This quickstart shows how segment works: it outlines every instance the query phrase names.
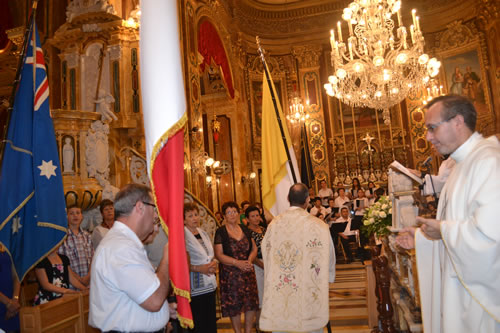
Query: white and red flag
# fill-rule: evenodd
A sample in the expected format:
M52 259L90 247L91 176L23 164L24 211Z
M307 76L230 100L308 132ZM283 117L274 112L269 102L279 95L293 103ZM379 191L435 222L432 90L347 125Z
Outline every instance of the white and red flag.
M183 216L184 184L184 138L183 129L187 120L186 111L186 102L183 78L181 55L177 1L165 0L150 0L141 2L141 19L140 34L141 86L147 156L150 179L160 218L168 230L169 246L169 271L178 305L178 316L182 326L193 326L192 315L189 303L190 297L189 275L184 237Z

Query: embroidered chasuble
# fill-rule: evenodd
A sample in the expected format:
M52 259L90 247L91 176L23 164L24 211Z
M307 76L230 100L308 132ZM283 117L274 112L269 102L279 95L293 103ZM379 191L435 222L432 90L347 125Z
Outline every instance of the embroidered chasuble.
M326 325L329 318L329 282L334 282L335 272L335 257L333 244L327 224L298 207L292 207L275 218L269 226L262 244L262 250L264 265L264 290L262 310L260 318L260 329L266 331L303 332L308 332L320 329Z
M418 230L415 237L418 272L424 329L426 333L445 333L500 332L500 210L500 144L495 137L484 139L479 133L475 133L451 155L456 164L441 193L438 208L437 219L442 221L441 228L442 240L436 241L429 240Z

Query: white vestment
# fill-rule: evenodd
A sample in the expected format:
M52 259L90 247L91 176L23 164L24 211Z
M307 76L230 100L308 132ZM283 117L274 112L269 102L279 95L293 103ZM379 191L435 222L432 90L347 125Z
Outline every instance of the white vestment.
M500 144L495 137L484 139L479 133L475 133L451 155L456 164L443 189L438 206L437 219L441 221L441 229L442 241L430 241L418 230L415 237L418 272L424 329L426 333L445 333L500 332L500 223L499 219L500 187Z
M335 256L333 244L327 224L298 207L291 207L272 221L267 230L261 246L264 264L264 290L262 310L260 318L260 329L264 331L307 332L318 330L325 326L329 319L329 282L334 282L335 272Z
M455 165L455 160L449 157L440 164L439 170L437 175L431 175L427 174L424 178L423 191L423 195L432 195L436 193L438 197L444 185L452 170Z

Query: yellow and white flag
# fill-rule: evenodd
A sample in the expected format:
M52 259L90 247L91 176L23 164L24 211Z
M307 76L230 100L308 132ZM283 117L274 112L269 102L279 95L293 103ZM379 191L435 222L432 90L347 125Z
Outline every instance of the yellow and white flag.
M265 208L271 212L275 217L290 207L287 196L290 188L294 183L300 182L300 175L298 171L297 163L292 143L274 84L269 74L269 84L265 73L269 73L267 64L264 64L262 108L262 186L263 204ZM295 182L292 174L291 164L293 166L295 177ZM276 97L274 104L272 96ZM281 128L280 130L279 119L281 122Z

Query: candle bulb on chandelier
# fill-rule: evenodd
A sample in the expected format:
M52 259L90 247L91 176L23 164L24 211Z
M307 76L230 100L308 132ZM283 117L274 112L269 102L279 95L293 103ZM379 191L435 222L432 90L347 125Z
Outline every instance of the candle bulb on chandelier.
M334 31L332 28L330 31L330 41L332 50L334 49L335 45L335 40Z
M353 35L353 31L352 24L351 20L348 21L349 33L351 37Z
M399 8L397 12L398 24L400 26L402 26L402 24L401 11Z
M416 28L416 9L412 9L412 18L413 24Z
M349 40L348 44L350 59L353 60L353 53L352 46L352 42Z
M343 42L342 35L341 27L341 23L339 20L337 23L338 31L338 33L339 37L338 37L340 42Z
M420 31L419 16L416 16L416 30L420 32Z
M415 43L414 32L414 26L412 25L410 25L410 28L411 40L413 44Z

